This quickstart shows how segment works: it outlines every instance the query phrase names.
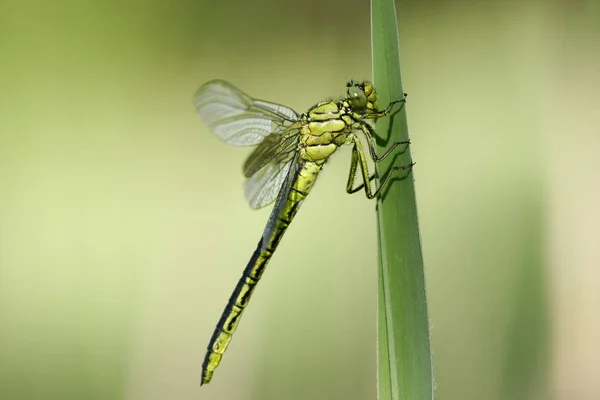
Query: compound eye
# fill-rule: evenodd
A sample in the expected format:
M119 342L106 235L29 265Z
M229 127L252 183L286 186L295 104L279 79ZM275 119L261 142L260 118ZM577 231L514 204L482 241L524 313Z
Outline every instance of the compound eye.
M364 92L361 88L356 86L348 87L348 100L351 106L356 109L364 109L367 105L367 98Z

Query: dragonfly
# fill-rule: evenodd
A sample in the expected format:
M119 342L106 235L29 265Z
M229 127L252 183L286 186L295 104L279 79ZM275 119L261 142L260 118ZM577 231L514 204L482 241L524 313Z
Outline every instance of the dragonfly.
M224 80L212 80L201 86L195 93L194 102L201 119L217 137L229 144L237 146L257 146L245 161L243 171L246 179L244 183L244 194L251 208L258 209L275 202L274 206L259 242L233 292L210 339L202 366L201 385L209 383L229 344L253 292L273 254L299 208L313 187L323 166L337 149L345 145L352 145L351 165L346 190L350 194L363 190L369 200L375 198L386 185L395 171L410 170L414 164L390 167L380 180L377 189L372 182L376 176L370 174L367 157L362 140L357 134L361 133L366 140L368 153L373 162L378 163L390 155L398 146L409 145L411 141L398 141L391 144L382 155L378 155L375 148L376 130L366 121L386 117L399 102L401 110L406 101L406 93L402 99L392 101L384 110L379 110L376 92L372 83L368 81L357 82L352 80L347 83L346 96L339 99L320 102L301 114L285 106L253 98ZM354 188L355 179L359 168L363 182Z

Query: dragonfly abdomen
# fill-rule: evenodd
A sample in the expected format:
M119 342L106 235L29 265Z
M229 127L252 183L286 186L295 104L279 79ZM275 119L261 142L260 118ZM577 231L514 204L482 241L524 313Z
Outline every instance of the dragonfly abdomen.
M207 348L207 352L202 367L203 368L201 385L210 382L214 371L219 364L223 354L227 348L242 316L243 311L248 304L253 291L261 277L265 267L271 257L272 252L266 249L263 243L265 239L261 238L255 251L252 256L234 290L224 310L212 336Z
M255 287L264 272L266 266L303 201L311 190L323 165L306 161L300 165L290 186L282 193L270 217L262 237L258 243L257 247L246 267L231 296L225 308L208 345L202 368L202 377L201 384L209 383L215 370L218 366L224 353L228 346L241 318L242 314L248 303Z

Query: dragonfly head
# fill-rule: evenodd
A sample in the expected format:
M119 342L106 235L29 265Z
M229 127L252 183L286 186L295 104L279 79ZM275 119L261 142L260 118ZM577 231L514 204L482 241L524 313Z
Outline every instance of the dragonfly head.
M358 82L352 80L347 83L347 101L355 111L375 110L379 107L375 90L372 84L368 81Z

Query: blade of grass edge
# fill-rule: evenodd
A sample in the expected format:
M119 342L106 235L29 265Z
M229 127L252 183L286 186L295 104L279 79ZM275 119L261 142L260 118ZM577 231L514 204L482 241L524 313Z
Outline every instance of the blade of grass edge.
M411 400L433 399L433 376L430 346L429 326L424 279L424 273L412 170L403 180L401 170L381 195L377 203L378 235L380 259L379 268L378 351L378 399ZM392 100L401 99L403 95L401 81L398 46L398 33L394 0L371 0L371 18L374 86L376 87L381 108L385 107ZM378 154L382 154L393 142L409 140L406 119L406 107L401 112L376 122ZM376 166L379 177L393 165L405 165L411 163L410 148L397 157L390 156Z
M385 310L385 298L383 290L383 275L381 267L383 264L381 251L379 252L378 285L378 303L377 324L378 328L377 343L378 360L377 365L377 389L378 399L388 400L392 399L391 376L389 359L387 327L387 318ZM377 232L380 232L379 224L379 220L377 220Z

